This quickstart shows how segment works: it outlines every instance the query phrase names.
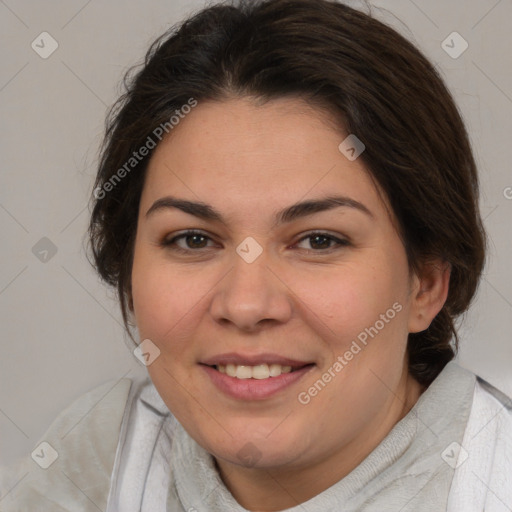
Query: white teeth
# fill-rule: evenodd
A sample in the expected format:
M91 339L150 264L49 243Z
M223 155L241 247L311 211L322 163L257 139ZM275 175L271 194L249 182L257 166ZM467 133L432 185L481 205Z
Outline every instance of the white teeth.
M270 374L269 367L266 363L261 365L253 366L252 371L252 378L257 379L265 379L269 378Z
M282 369L281 365L277 364L271 364L269 368L269 375L272 377L280 376Z
M220 373L224 373L231 377L235 377L239 379L248 379L250 378L262 380L271 377L276 377L284 373L289 373L293 370L291 366L283 366L279 364L270 364L272 365L262 364L253 366L228 364L226 365L217 365L216 368Z
M236 368L236 378L241 379L248 379L252 377L252 368L248 366L238 365Z
M236 375L236 366L233 364L230 364L226 365L226 374L231 377L235 377ZM221 371L220 367L218 367L219 371Z

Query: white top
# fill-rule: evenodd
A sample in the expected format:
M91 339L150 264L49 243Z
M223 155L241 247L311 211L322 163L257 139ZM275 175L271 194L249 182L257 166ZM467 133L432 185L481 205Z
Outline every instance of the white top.
M43 438L58 451L60 457L47 469L42 469L29 456L14 470L0 471L0 512L35 511L176 512L247 511L234 500L218 475L211 456L192 440L168 410L150 380L139 382L124 379L108 383L84 395L58 417ZM400 421L368 457L348 475L330 488L305 503L292 508L287 512L346 511L397 511L512 512L512 401L487 383L451 361L422 395L409 414Z

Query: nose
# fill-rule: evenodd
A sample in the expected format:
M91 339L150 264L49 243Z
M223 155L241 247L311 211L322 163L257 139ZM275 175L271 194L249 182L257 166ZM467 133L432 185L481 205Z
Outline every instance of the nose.
M236 254L233 258L233 267L219 283L210 304L210 314L218 323L235 325L240 330L251 332L256 331L267 325L287 323L292 314L292 304L290 292L285 283L279 277L279 272L269 266L264 250L255 262L248 263Z

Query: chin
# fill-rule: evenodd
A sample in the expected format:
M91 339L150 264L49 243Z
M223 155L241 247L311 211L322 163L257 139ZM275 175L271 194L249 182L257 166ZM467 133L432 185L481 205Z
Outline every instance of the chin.
M297 461L301 456L304 449L304 436L285 431L278 434L266 428L264 434L248 430L244 432L239 432L231 438L228 434L222 440L216 439L205 443L199 442L203 447L216 458L221 459L229 463L249 468L255 468L268 469L290 465ZM276 429L275 421L272 428Z
M265 445L251 441L246 441L241 443L239 448L234 450L232 446L228 446L223 450L216 447L215 451L209 451L217 459L221 459L232 464L247 468L262 469L266 470L289 466L293 465L300 456L296 451L296 446L284 447L282 445L278 447L273 443L268 443Z

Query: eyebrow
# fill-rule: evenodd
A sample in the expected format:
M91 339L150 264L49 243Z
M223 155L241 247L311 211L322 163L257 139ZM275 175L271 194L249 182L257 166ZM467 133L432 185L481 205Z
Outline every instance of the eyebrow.
M342 207L352 208L365 214L372 218L375 218L371 211L361 202L345 196L328 196L328 197L305 201L296 203L275 213L273 227L283 224L320 212L331 210L335 208ZM196 202L178 198L171 196L165 196L155 201L145 214L146 218L158 211L170 209L177 209L189 214L205 220L216 221L227 224L220 212L210 205L202 202Z

